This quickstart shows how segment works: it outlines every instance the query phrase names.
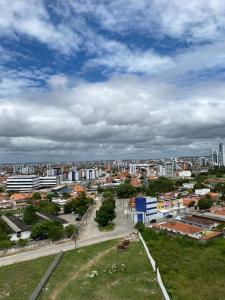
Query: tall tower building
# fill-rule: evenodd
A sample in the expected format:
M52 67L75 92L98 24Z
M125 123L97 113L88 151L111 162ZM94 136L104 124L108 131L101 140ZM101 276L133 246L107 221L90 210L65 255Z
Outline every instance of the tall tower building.
M224 149L224 145L225 144L221 143L219 145L219 162L220 166L225 166L225 158Z
M219 162L218 153L217 149L212 149L211 152L211 160L213 165L218 165Z

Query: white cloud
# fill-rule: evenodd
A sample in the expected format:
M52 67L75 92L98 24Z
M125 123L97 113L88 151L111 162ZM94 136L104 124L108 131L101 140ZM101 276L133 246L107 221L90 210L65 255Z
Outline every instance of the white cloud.
M6 154L9 150L20 158L23 152L27 155L38 157L42 153L46 158L64 156L76 159L87 157L91 158L114 157L148 157L152 155L156 157L163 155L181 153L185 154L196 153L206 153L211 145L221 139L225 139L224 129L225 121L224 113L225 105L225 90L223 86L212 83L210 89L212 93L208 93L207 86L196 86L191 92L187 93L172 85L155 83L135 77L122 77L102 83L93 84L82 82L72 87L64 87L56 92L52 90L47 93L35 94L25 95L28 100L14 99L12 102L9 98L0 104L0 139L1 151Z

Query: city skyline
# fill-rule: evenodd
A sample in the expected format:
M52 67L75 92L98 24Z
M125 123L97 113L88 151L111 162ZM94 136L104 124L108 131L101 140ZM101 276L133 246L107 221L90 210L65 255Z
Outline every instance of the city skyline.
M190 1L186 3L179 1L123 1L117 0L112 2L91 0L63 1L15 1L10 3L4 0L0 4L1 11L0 30L0 99L0 163L6 162L88 160L152 158L207 155L214 146L225 141L225 118L223 112L225 108L224 68L225 60L223 53L225 49L224 36L225 4L219 1Z

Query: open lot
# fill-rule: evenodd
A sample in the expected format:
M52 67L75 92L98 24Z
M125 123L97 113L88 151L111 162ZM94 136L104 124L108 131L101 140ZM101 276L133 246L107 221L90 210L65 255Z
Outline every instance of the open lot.
M168 292L173 300L221 300L225 299L225 239L216 240L204 245L190 239L182 237L172 237L164 234L152 232L151 230L146 229L143 235L149 248L151 253L159 267L162 278Z
M43 300L51 299L84 300L89 299L96 300L105 299L109 300L130 299L151 299L155 300L162 299L162 295L155 277L155 273L152 271L142 245L139 241L132 242L127 250L117 250L118 240L112 240L106 242L66 252L43 291L39 298ZM28 299L33 290L54 257L50 256L27 262L20 263L0 268L0 299L24 299Z

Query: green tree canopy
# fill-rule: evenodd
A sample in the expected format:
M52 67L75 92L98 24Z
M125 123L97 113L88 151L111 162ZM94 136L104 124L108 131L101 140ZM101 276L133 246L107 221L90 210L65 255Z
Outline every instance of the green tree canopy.
M38 200L42 199L42 198L39 192L35 192L32 196L33 201L34 200Z
M198 201L198 206L200 210L203 210L211 208L213 204L212 200L209 198L203 198Z
M133 197L137 195L137 190L134 186L129 183L123 183L119 185L116 191L117 193L118 198L129 198Z
M28 205L25 209L23 217L23 221L27 224L29 225L34 224L37 220L38 219L36 213L36 208L32 205Z

